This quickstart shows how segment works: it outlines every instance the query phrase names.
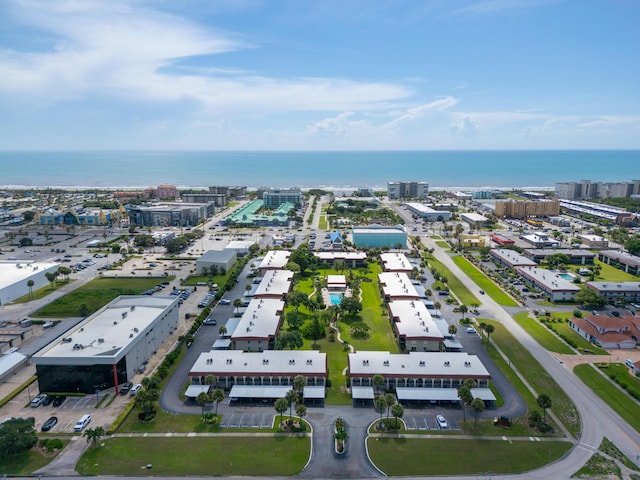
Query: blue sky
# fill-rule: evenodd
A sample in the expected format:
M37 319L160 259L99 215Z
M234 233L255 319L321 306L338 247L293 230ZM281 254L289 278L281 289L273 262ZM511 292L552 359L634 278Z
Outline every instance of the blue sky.
M108 0L3 0L0 6L0 150L63 149L91 149L338 150L523 149L640 149L640 2L633 0L374 0Z

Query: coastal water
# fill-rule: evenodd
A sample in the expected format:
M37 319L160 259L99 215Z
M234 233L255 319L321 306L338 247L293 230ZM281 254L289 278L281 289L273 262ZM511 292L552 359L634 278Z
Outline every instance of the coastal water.
M595 181L624 181L640 178L640 151L426 151L334 152L174 151L158 152L146 151L0 152L0 187L136 188L167 183L179 186L197 188L212 185L244 185L250 187L364 187L385 188L387 181L393 180L429 182L431 190L439 188L526 187L542 188L552 187L555 182L588 179Z

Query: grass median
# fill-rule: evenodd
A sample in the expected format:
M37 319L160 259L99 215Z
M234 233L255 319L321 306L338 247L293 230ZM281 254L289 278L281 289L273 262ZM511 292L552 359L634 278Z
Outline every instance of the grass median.
M606 403L632 426L636 431L640 432L640 422L638 402L633 399L614 385L607 377L603 375L591 364L583 364L576 366L573 370L576 375L596 394ZM632 378L629 380L636 380Z
M297 474L302 470L310 455L311 438L306 436L255 437L250 439L226 435L218 437L140 437L103 439L104 446L88 449L77 464L76 469L82 475L95 475L158 476L192 476L196 475L217 476L289 476ZM153 469L147 469L145 465L151 465Z
M575 354L575 351L561 339L554 335L550 330L535 319L532 319L527 312L522 312L513 316L514 320L534 338L541 346L550 351L553 352L565 354Z
M447 278L447 284L452 291L462 304L470 306L475 304L478 305L481 303L461 281L441 262L433 257L431 254L426 257L431 268L435 270Z
M452 259L460 269L495 301L502 305L510 307L518 307L519 305L514 299L507 294L482 272L465 258L461 256L454 256Z
M426 439L371 437L367 439L368 450L374 464L388 476L459 475L498 473L519 473L541 467L563 456L572 446L570 442L554 441L511 441L479 439Z
M538 395L545 393L551 397L553 404L552 410L565 427L575 438L579 438L581 427L579 415L573 402L526 348L508 332L501 323L487 319L478 319L478 322L494 325L494 331L491 338L509 358L511 362L525 378Z

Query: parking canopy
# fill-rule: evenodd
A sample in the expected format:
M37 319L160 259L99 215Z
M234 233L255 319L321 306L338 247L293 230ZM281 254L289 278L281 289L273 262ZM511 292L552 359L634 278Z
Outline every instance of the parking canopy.
M398 387L396 389L397 397L399 401L408 400L439 401L448 401L452 402L459 401L458 392L456 388L420 388ZM489 388L472 388L471 393L474 398L479 398L485 401L495 401L496 398Z
M280 398L284 398L287 392L291 390L291 386L250 385L236 385L231 388L229 395L230 398L258 398L263 399Z
M210 385L190 385L187 389L184 395L188 398L197 398L200 393L208 393L211 387Z
M357 400L374 400L374 392L373 387L367 386L351 386L352 394L352 399Z
M303 395L304 399L325 399L325 386L305 386L303 391Z

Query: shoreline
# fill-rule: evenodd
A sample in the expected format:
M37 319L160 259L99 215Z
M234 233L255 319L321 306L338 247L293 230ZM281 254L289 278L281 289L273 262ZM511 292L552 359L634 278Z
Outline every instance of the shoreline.
M58 185L48 186L26 185L0 185L0 190L14 191L25 190L44 191L49 190L80 191L95 190L108 192L125 191L134 191L146 189L151 185L129 186L72 186ZM515 190L524 191L554 191L555 186L509 186L505 187L493 186L429 186L429 191L445 191L449 192L464 191L499 191L506 192ZM356 186L350 185L318 185L316 186L309 186L273 187L276 188L300 188L301 191L306 192L315 189L326 190L336 192L350 192L355 191L361 188L370 188L375 192L382 192L387 190L387 186L376 186L368 187L360 185ZM177 190L208 190L209 186L176 185ZM247 191L256 191L266 186L259 187L255 186L246 186Z

